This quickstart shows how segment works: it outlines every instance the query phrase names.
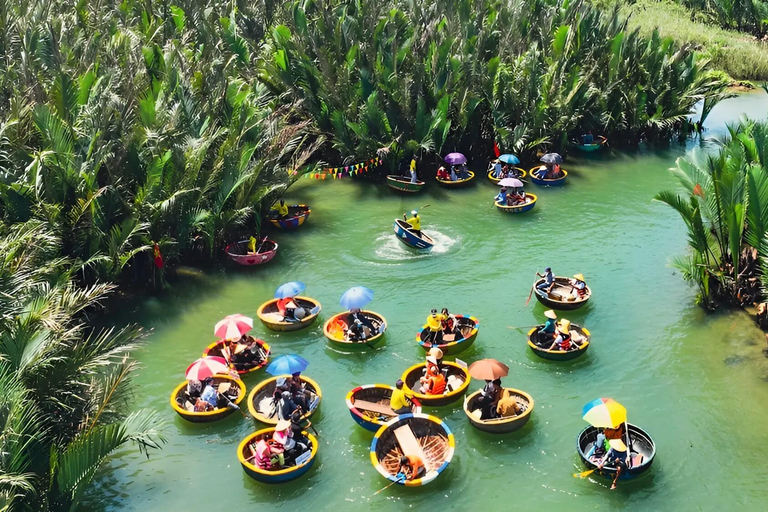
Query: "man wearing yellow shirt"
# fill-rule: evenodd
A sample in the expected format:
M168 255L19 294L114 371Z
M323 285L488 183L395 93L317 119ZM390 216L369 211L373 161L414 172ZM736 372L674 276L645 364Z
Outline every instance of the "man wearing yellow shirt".
M424 340L425 343L438 343L440 338L442 340L442 321L448 318L442 314L438 314L436 309L432 309L430 314L426 320L426 324L422 327L429 330Z
M396 383L396 389L394 390L390 399L390 406L395 413L399 415L412 412L411 408L407 400L403 389L404 383L400 378Z
M288 216L289 210L287 204L286 206L284 200L281 199L279 203L280 204L273 205L271 209L277 212L277 213L280 218L284 218Z
M403 214L403 219L412 227L410 228L417 236L421 237L421 233L420 218L418 214L417 210L412 210L411 213L412 217L409 219L407 219L406 214Z

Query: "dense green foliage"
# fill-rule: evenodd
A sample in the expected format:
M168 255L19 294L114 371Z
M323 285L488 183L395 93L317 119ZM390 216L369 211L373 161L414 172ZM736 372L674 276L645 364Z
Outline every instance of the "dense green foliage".
M768 2L761 0L681 0L682 4L692 10L696 18L715 25L763 36L768 28Z
M155 429L162 423L158 414L140 411L129 414L130 376L135 366L128 353L135 349L142 336L137 328L93 330L86 325L82 312L92 310L109 292L111 285L97 285L82 289L72 279L81 269L59 257L62 241L35 220L2 233L0 240L0 417L0 510L67 510L76 507L101 462L119 447L133 440L143 449L157 447L162 438Z
M768 122L745 121L730 127L728 136L718 141L721 150L715 154L697 153L690 157L679 159L673 172L683 187L685 193L663 192L656 197L679 212L687 226L691 253L675 262L684 277L699 287L702 304L712 310L720 304L742 305L762 301L765 294L760 290L768 288L768 240L765 236L768 232Z

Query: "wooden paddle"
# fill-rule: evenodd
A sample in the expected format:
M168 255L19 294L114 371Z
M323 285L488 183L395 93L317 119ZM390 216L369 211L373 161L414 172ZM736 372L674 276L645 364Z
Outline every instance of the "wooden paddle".
M400 477L402 478L397 479L381 489L374 493L371 497L375 496L381 492L385 490L395 484L400 482L404 477Z
M590 470L589 470L579 473L574 473L572 477L585 478L591 474L599 468L595 468Z
M535 280L530 289L529 295L525 303L526 307L528 305L531 299L534 289L535 285L538 280L539 279Z

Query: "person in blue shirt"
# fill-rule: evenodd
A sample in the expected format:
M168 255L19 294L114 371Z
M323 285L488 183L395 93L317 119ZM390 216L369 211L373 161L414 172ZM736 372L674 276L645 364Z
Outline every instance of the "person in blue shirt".
M496 178L502 179L501 178L502 170L502 166L499 160L497 159L493 161L493 173L492 175Z
M502 187L501 190L494 199L498 204L502 206L506 206L507 204L507 189L504 187Z
M204 388L201 394L201 399L206 402L210 404L213 408L217 408L218 404L218 394L217 390L213 386L212 379L208 378L210 379L206 379L206 383Z
M547 310L544 314L547 319L543 327L539 332L549 334L554 335L556 328L556 321L557 317L556 313L552 310Z
M548 294L554 286L555 282L555 278L550 267L546 267L543 275L537 272L536 275L541 278L544 278L544 282L538 285L537 284L537 289L544 292Z

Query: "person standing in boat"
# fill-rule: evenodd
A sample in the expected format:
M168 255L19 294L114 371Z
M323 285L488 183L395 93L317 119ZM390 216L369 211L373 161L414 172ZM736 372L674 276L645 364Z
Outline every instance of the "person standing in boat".
M410 225L409 229L415 233L418 237L422 237L421 228L421 223L420 225L421 220L418 214L418 210L413 210L410 212L412 217L408 219L406 214L403 214L403 218L406 223Z
M506 187L502 187L500 191L494 199L495 202L502 206L507 206L507 191Z
M427 317L426 322L423 328L429 330L424 340L424 343L437 344L442 338L442 322L445 318L444 315L438 314L436 309L432 309L431 314Z
M404 390L403 391L404 383L402 379L398 379L395 384L395 388L392 393L390 400L390 407L396 415L406 414L412 412L411 407L406 397Z
M410 166L410 175L411 179L410 183L414 184L418 182L418 178L416 168L416 161L415 156L411 159Z
M555 277L552 271L551 267L546 267L544 271L544 275L536 273L537 276L544 279L544 282L538 285L537 284L537 289L546 293L549 294L554 286L555 282Z

